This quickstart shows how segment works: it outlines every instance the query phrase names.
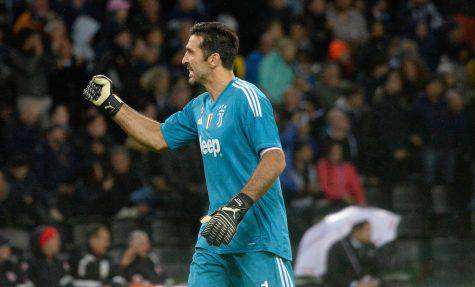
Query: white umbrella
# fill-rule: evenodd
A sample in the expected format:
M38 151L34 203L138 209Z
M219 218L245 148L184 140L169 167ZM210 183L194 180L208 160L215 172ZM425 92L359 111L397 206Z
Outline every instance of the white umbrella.
M371 227L371 239L374 244L379 247L395 239L397 235L397 228L401 218L396 214L379 208L350 206L338 212L328 215L322 220L306 231L299 245L296 261L295 272L295 276L312 276L319 277L325 274L327 267L327 255L330 248L334 243L349 235L353 225L364 220L370 221Z

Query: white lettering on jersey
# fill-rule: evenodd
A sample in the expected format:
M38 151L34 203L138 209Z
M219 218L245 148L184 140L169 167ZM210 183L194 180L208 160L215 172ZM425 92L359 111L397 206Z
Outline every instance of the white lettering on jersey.
M199 138L201 153L204 155L208 154L212 154L215 158L219 154L221 150L220 147L220 143L218 139L213 139L203 140L200 135Z
M217 127L220 128L223 122L223 116L226 110L227 105L221 105L219 108L218 115L219 119L218 117Z

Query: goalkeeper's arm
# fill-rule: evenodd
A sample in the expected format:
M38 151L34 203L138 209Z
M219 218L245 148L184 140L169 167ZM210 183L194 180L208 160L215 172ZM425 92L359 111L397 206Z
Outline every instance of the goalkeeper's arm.
M142 144L153 150L158 151L162 150L168 147L162 133L160 123L150 119L142 115L124 103L122 101L117 95L113 94L112 95L111 80L103 75L98 75L93 77L88 86L85 88L83 93L85 98L101 109L111 117L117 124L121 126L124 131Z
M142 115L129 106L125 104L122 107L113 118L113 119L124 131L142 144L156 151L160 151L168 147L162 133L160 123L150 119Z

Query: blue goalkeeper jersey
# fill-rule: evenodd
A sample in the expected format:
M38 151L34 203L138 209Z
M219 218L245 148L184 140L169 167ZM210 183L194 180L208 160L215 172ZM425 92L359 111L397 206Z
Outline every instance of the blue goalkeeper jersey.
M271 103L267 98L258 88L251 84L235 77L227 86L214 103L208 91L190 101L182 110L169 117L161 126L164 137L170 149L176 149L193 141L199 140L204 166L206 181L210 205L208 213L210 214L220 207L224 205L243 188L250 178L259 163L261 151L271 148L281 148L281 145ZM239 226L236 234L229 246L223 244L219 247L209 246L205 238L200 235L205 226L202 225L198 236L197 247L213 251L219 254L240 253L255 251L268 251L291 261L291 254L285 207L279 180L276 180L268 192L249 209Z

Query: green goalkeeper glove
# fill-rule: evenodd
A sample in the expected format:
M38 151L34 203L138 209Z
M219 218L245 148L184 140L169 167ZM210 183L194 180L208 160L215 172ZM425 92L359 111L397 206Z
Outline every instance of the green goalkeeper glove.
M212 214L202 218L201 222L207 224L201 235L205 237L209 245L215 246L219 247L222 243L229 245L237 231L238 226L242 220L245 214L254 202L249 196L243 193L239 193L224 206L220 208Z
M101 75L95 75L84 90L83 94L85 98L101 109L111 117L115 115L119 111L123 104L123 101L119 97L112 93L112 81L108 77Z

